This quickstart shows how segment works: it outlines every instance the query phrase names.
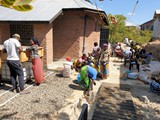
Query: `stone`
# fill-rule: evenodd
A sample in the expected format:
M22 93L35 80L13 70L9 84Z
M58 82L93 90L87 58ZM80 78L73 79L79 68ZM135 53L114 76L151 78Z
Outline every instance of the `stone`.
M150 102L148 98L146 97L148 96L142 96L141 99L141 101L147 104L151 103Z
M152 74L152 76L159 76L160 71L159 73L159 71L153 71Z

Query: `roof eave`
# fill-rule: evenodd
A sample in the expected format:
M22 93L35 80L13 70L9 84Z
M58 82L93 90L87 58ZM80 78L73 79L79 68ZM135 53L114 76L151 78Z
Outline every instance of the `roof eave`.
M65 11L69 10L73 10L77 11L78 10L82 11L91 12L97 14L102 13L105 17L103 20L104 24L108 26L109 24L109 22L107 16L105 12L101 10L97 10L86 8L65 8L61 10Z
M63 8L62 10L57 13L54 17L49 20L43 20L45 21L41 20L36 20L38 21L34 20L36 21L32 20L34 21L26 20L23 21L22 19L21 21L17 20L1 20L0 23L10 23L11 24L12 23L17 24L15 23L20 24L20 23L23 24L31 24L34 23L32 24L37 23L50 24L51 23L60 15L61 15L63 11L70 10L77 10L75 11L79 10L82 11L91 12L97 14L101 13L102 14L105 16L102 20L104 23L104 25L107 25L108 27L109 23L107 16L105 12L101 10L97 10L86 8Z
M11 23L16 24L36 24L34 23L40 24L38 23L48 24L51 22L47 21L26 21L28 20L24 21L20 21L16 20L18 21L6 20L2 20L4 21L0 21L0 23L6 23L13 24Z

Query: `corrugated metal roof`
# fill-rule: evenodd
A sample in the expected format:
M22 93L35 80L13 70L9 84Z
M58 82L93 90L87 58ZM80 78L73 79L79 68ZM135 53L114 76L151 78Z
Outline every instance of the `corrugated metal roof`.
M154 14L153 19L157 19L155 18L160 15L160 9L156 10Z
M31 4L33 7L34 8L30 11L26 12L15 11L17 10L7 8L0 6L0 21L48 21L48 22L58 15L62 12L62 9L75 8L79 9L80 8L85 8L93 10L97 10L95 6L90 3L85 1L86 0L36 0L36 1L31 3Z

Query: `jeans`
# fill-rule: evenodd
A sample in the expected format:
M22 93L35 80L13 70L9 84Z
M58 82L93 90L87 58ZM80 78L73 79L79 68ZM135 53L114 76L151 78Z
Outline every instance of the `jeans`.
M22 90L24 89L24 74L22 69L21 64L19 60L7 60L7 64L10 70L10 74L11 80L13 87L13 89L16 89L18 87L18 83L19 83L19 87L21 91ZM18 82L17 82L16 78L17 78L18 75Z

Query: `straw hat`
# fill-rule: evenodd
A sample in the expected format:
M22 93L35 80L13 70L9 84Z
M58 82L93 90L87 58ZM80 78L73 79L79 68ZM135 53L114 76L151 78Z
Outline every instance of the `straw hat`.
M20 38L20 35L18 34L13 34L13 38L14 37Z

